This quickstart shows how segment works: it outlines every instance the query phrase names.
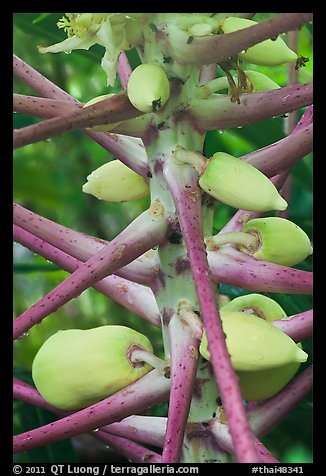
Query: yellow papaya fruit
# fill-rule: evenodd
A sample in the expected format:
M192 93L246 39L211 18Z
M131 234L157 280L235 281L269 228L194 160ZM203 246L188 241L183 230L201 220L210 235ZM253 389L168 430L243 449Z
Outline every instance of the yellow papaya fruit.
M199 186L206 192L215 198L226 204L236 208L251 211L257 211L285 210L287 207L287 203L281 196L271 181L262 173L256 168L240 159L223 152L218 152L213 155L199 180Z
M250 220L243 226L242 231L253 235L257 238L258 246L255 250L242 246L239 247L240 251L251 255L259 259L286 266L292 266L298 264L308 256L312 254L312 248L310 240L306 233L297 225L291 221L287 219L279 217L268 217L264 218L259 218Z
M223 311L236 312L240 312L252 314L256 315L259 317L268 321L272 321L277 319L281 319L287 316L285 312L279 304L274 300L264 295L255 293L251 293L246 295L240 296L233 299L229 302L223 306Z
M118 160L113 160L101 166L94 171L87 177L87 181L82 188L83 192L90 194L99 199L114 202L123 202L135 200L149 195L150 191L149 187L143 177L135 172L120 161Z
M32 377L38 391L47 402L61 409L68 410L77 410L97 402L113 394L134 382L147 373L153 368L144 362L132 363L130 357L133 349L138 348L153 352L152 346L147 337L132 329L122 326L108 325L86 330L72 329L57 332L44 342L35 357L32 368Z
M132 72L128 82L127 89L128 98L135 108L145 113L157 111L167 103L170 95L170 82L163 68L157 64L141 64L135 68Z
M238 57L242 60L253 64L265 66L275 66L287 63L296 62L298 58L297 54L287 46L285 42L278 36L275 40L269 39L263 41L251 47L244 51L238 53ZM222 22L220 26L224 33L230 33L258 24L255 21L247 19L235 17L227 17Z
M280 391L292 379L299 369L301 364L299 363L294 363L272 369L268 369L255 372L244 372L238 371L237 374L243 399L255 401L264 400L270 398Z
M290 364L304 362L307 358L307 354L301 349L296 344L289 336L275 327L269 322L262 319L257 316L238 312L225 311L224 307L220 312L223 326L223 330L226 335L226 345L231 358L232 365L236 371L258 371L275 368ZM208 360L210 359L206 333L204 332L200 347L200 352L203 357Z

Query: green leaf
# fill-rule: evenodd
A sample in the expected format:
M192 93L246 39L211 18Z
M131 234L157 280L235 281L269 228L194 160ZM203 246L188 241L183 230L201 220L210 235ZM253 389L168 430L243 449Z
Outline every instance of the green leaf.
M13 269L14 273L22 273L41 272L48 272L60 270L57 266L49 264L47 265L39 265L27 263L22 263L18 264L13 264Z
M39 16L35 18L32 22L34 24L35 24L43 20L52 14L50 13L42 13L38 15Z

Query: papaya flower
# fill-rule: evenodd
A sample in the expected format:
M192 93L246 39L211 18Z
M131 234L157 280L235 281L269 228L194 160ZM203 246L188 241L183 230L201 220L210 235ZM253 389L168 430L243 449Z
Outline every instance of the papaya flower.
M63 41L47 47L42 46L38 46L39 53L55 53L62 52L69 53L73 50L80 49L88 50L93 45L98 44L106 49L101 62L101 65L107 76L107 86L113 86L116 78L118 60L121 50L130 48L131 47L126 38L125 26L128 20L124 14L116 13L66 13L57 23L58 28L63 29L67 34L67 38Z

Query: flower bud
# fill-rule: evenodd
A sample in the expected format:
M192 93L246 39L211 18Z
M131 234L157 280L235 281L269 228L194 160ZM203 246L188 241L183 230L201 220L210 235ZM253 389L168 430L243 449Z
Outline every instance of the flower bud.
M157 64L141 64L135 68L132 72L128 82L127 91L128 97L133 106L139 110L146 113L151 112L155 112L166 104L170 95L170 85L169 80L163 68Z
M307 354L299 348L293 340L286 334L275 327L269 322L262 319L260 317L239 312L229 312L222 309L221 315L223 330L226 335L226 345L231 358L231 363L236 371L255 372L307 361ZM204 332L200 348L200 352L203 357L208 360L210 359L206 334Z
M263 91L279 89L280 87L277 83L264 74L257 71L251 70L246 70L244 72L251 84L253 93L254 92L261 92Z
M134 382L147 373L153 368L144 362L132 363L131 358L132 351L138 348L153 352L152 344L145 336L129 328L122 326L108 325L86 330L72 329L58 332L45 341L35 357L32 369L32 375L36 388L47 402L61 409L68 410L77 410L97 402L113 394Z
M144 178L118 160L113 160L101 166L94 171L87 177L87 181L82 188L83 192L90 194L101 200L116 202L123 202L130 201L145 197L149 194L149 187Z
M243 226L242 231L256 236L258 245L257 249L250 249L243 246L239 247L240 251L247 253L259 259L286 266L292 266L297 264L304 260L308 255L312 254L312 247L309 238L301 228L289 220L279 217L267 217L265 218L259 218L250 220Z
M276 210L285 210L287 207L287 202L282 198L273 184L266 176L253 166L240 159L223 152L218 152L209 160L206 168L199 180L200 187L206 192L223 203L239 209L261 212Z
M298 57L296 53L290 49L279 36L275 40L269 39L261 42L253 46L242 52L238 53L238 57L242 60L253 64L265 66L274 66L286 63L296 62ZM255 21L247 19L235 17L227 17L221 24L221 28L224 33L230 33L258 24Z
M122 122L120 121L121 122L110 123L96 126L88 128L89 129L98 132L107 132L113 129L118 126ZM111 93L109 94L101 95L94 98L84 104L84 108L92 105L96 103L111 97L115 95L116 94Z
M277 302L270 298L261 294L252 293L246 295L237 297L232 300L223 306L223 311L234 312L242 312L248 314L255 315L267 321L272 321L277 319L281 319L287 316L285 312L282 308Z

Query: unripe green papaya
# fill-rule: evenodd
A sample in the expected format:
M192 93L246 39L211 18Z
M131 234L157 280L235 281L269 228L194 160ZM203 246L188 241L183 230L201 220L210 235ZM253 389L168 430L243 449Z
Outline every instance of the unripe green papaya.
M269 39L263 41L251 47L244 51L238 53L238 57L242 60L253 64L265 66L274 66L289 63L296 62L298 58L297 54L289 48L283 40L278 36L275 40ZM247 19L235 17L226 17L221 24L221 28L224 33L230 33L258 24L255 21Z
M253 372L271 369L295 363L305 362L307 358L307 354L299 348L293 340L286 334L275 327L269 322L264 320L259 317L239 312L229 312L222 309L220 313L222 321L223 330L226 335L226 345L231 358L232 365L236 371ZM203 357L208 360L210 359L206 334L204 332L200 347L200 352Z
M95 126L88 129L98 132L107 132L113 129L118 126L121 122L122 121L119 122L111 123ZM84 104L84 108L92 105L96 103L111 97L115 95L116 94L111 93L109 94L101 95L91 99L91 100Z
M167 103L170 95L170 85L169 80L163 68L157 64L141 64L135 68L132 72L128 82L127 89L128 98L135 108L145 113L157 111Z
M252 86L252 91L255 92L261 92L263 91L279 89L280 87L277 83L264 74L257 71L251 70L245 70L244 72L247 77L249 80Z
M277 319L281 319L287 316L285 312L279 304L274 300L266 296L260 294L254 293L241 296L235 298L223 306L223 311L234 312L241 312L245 313L254 314L263 319L268 321L272 321Z
M153 348L147 337L132 329L122 326L108 325L86 330L72 329L58 332L50 337L43 345L35 356L32 369L32 377L38 391L47 402L61 409L68 410L77 410L97 402L113 394L134 382L147 373L153 368L144 362L132 363L130 359L132 350L139 347L153 353Z
M118 160L113 160L101 166L91 173L87 178L88 181L82 187L83 192L90 194L101 200L116 202L123 202L135 200L149 195L149 187L144 178Z
M299 263L305 259L308 255L312 254L312 247L308 236L299 226L287 219L279 217L267 217L249 220L243 227L241 231L252 234L258 238L258 248L254 250L241 246L239 247L240 251L250 254L256 258L286 266L292 266Z
M239 379L239 383L243 399L255 401L264 400L273 396L281 390L294 376L297 372L301 364L299 363L294 363L283 366L254 372L246 372L238 371L237 375Z
M239 209L261 212L276 210L285 210L287 207L287 202L281 197L273 183L262 173L256 168L240 159L223 152L218 152L213 155L199 180L200 187L206 192L223 203Z

